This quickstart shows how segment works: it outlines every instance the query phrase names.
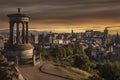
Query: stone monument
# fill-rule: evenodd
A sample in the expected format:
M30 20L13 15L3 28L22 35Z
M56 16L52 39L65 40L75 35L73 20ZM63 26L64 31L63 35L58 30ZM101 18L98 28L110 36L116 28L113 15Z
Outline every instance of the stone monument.
M18 8L18 12L14 14L10 14L6 15L9 17L10 30L9 33L10 31L9 36L9 41L6 43L5 48L7 52L6 51L6 55L9 59L9 57L15 57L24 59L28 59L33 57L33 51L34 47L29 43L28 36L28 25L30 18L30 17L25 14L23 14L22 15L21 10L22 9ZM20 26L22 29L23 30L20 30Z

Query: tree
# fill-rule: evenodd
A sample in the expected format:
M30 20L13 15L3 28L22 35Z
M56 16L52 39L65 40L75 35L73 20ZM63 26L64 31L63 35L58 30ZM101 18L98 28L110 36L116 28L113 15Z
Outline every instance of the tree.
M57 54L60 60L63 60L61 59L66 57L66 52L65 48L61 47L58 47L57 50L58 50L57 53L59 54Z
M90 68L89 64L90 64L89 58L84 54L80 54L82 55L77 55L74 57L74 61L73 66L79 68L80 68L84 70L88 71Z
M48 59L48 53L46 49L44 47L40 46L36 46L35 48L36 54L34 55L39 55L40 57L40 52L42 56L46 59Z
M108 61L103 63L97 64L97 66L96 67L99 72L99 75L104 78L106 79L104 80L120 80L120 63L118 62L113 62L113 63Z
M104 80L104 78L102 78L98 75L94 75L87 78L89 79L86 80Z
M90 45L91 46L87 46L89 47L84 50L87 56L90 57L91 57L91 54L94 49L95 51L95 48L94 47Z
M66 51L66 50L67 49L63 48L62 47L63 57L66 57L67 56Z
M78 44L80 43L75 43L74 46L75 46L73 50L73 54L82 54L83 53L83 49L82 45Z
M70 56L74 53L73 52L71 49L67 48L66 49L66 56Z
M66 52L66 56L71 56L73 54L73 50L74 46L73 44L68 44L68 46L67 44L65 48Z
M52 57L57 58L58 58L58 48L55 47L51 49L51 53L50 51Z

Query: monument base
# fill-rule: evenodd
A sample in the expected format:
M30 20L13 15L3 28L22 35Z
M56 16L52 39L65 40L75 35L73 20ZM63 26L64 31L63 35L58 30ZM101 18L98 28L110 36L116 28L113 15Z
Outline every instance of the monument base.
M18 64L30 64L34 62L33 59L34 52L33 54L34 47L29 43L25 43L27 44L17 44L11 45L7 44L6 52L5 55L9 61L15 61L17 65Z
M9 48L5 51L7 51L6 54L7 57L14 57L18 56L20 58L25 58L23 59L28 58L32 58L33 54L33 51L34 47L29 43L25 43L27 44L19 44L15 45L17 44L13 45L9 45Z

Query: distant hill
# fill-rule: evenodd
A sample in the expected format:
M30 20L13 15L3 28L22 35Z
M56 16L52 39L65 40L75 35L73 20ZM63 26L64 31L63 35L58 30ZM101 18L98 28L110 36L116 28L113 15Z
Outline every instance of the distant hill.
M33 30L29 30L29 34L32 34L30 33L35 34L40 34L45 33L46 34L50 32L45 31L41 31ZM3 29L5 30L0 30L0 34L9 34L9 29ZM15 32L16 32L16 31L15 30Z
M9 29L3 29L5 30L0 30L0 34L9 34Z
M50 32L46 31L41 31L33 30L29 30L29 33L36 34L44 34L42 33L47 34Z

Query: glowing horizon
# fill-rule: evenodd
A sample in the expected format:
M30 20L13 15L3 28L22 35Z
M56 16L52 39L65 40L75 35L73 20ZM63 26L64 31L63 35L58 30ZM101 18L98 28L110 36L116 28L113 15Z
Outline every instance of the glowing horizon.
M74 32L83 32L87 30L102 31L103 32L105 27L110 27L108 29L110 34L116 34L117 32L120 33L120 24L115 24L117 25L113 24L115 25L106 25L104 24L100 25L94 24L96 25L92 24L91 25L89 24L67 24L69 23L65 24L61 23L63 24L53 24L55 23L50 24L36 23L37 22L33 23L32 24L32 20L29 25L29 30L44 31L51 32L49 31L54 32L60 33L65 32L69 32L70 34L71 30L74 30ZM7 25L4 25L8 27L3 27L0 29L9 29L9 23L8 22L4 23Z

